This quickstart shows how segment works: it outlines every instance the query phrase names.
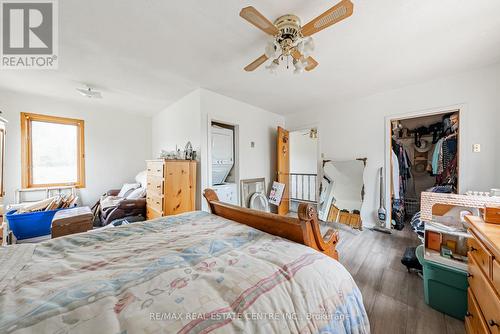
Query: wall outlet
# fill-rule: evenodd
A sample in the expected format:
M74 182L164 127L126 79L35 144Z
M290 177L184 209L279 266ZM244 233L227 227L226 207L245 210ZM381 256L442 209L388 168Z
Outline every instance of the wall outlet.
M255 142L251 141L250 143L250 147L253 148L255 148Z
M473 152L476 153L482 152L481 151L481 145L479 144L474 144L473 147Z

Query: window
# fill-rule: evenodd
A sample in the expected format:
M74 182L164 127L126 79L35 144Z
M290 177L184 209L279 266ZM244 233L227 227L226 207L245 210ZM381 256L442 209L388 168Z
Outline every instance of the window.
M59 186L70 186L85 187L84 157L84 121L75 119L25 113L21 113L22 160L22 182L23 188L29 188Z

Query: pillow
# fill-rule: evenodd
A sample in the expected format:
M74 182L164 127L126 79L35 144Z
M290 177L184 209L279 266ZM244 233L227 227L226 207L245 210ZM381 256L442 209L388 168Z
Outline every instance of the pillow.
M127 199L131 199L131 200L135 199L139 199L145 197L146 195L146 188L141 187L134 190L130 193L129 194L126 198Z
M136 182L141 184L141 187L146 188L147 182L147 171L145 170L136 175L135 180Z
M126 197L134 190L140 187L141 186L140 183L133 183L129 184L124 184L121 189L117 196L120 197Z

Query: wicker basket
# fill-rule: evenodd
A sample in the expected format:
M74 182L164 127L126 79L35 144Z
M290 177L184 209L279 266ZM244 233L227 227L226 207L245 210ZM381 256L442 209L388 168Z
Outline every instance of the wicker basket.
M411 219L416 213L420 211L420 200L416 198L405 198L404 202L405 216L407 219Z

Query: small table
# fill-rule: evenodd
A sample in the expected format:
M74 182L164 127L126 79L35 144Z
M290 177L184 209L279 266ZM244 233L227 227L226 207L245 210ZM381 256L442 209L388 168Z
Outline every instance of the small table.
M77 207L69 209L58 211L54 216L52 220L51 230L52 238L55 238L63 236L72 234L85 232L93 228L92 219L93 219L93 215L89 207L83 206L85 207Z

